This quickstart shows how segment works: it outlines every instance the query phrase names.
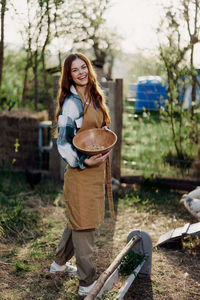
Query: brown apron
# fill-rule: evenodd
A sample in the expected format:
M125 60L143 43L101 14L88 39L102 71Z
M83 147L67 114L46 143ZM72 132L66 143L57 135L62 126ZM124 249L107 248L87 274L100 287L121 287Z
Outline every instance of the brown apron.
M71 168L69 165L64 177L64 193L68 215L69 220L68 225L70 229L77 230L82 230L86 229L95 228L104 222L105 196L105 172L106 160L101 165L93 167L88 167L83 170L77 168ZM103 112L99 109L95 109L93 105L89 105L86 110L84 114L84 118L82 127L80 128L78 132L88 129L95 128L101 128L104 124Z

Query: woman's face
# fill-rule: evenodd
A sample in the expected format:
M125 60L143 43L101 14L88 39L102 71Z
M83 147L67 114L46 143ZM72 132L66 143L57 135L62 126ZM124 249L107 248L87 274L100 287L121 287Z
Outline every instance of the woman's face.
M86 86L88 83L88 68L85 62L82 60L78 58L74 60L71 65L71 76L76 86Z

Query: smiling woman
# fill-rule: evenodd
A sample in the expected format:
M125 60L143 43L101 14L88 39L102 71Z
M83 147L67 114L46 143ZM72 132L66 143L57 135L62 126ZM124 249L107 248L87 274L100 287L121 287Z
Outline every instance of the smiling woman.
M105 180L106 160L111 152L101 153L91 156L81 153L73 144L73 138L79 133L88 129L101 128L110 125L110 119L107 107L104 100L103 92L99 86L93 66L87 57L80 53L71 53L65 60L60 81L60 87L57 100L58 100L56 117L58 126L58 135L57 144L59 153L68 164L67 170L64 176L64 193L68 215L68 222L59 245L56 251L55 260L51 265L50 272L53 273L66 270L69 274L77 274L79 279L79 295L85 297L94 284L94 280L95 270L91 260L94 243L94 229L104 222L105 192ZM75 254L77 268L67 263Z
M76 85L77 86L83 86L87 85L88 81L88 69L86 63L85 63L80 59L76 59L76 60L72 62L71 69L71 73L72 79Z

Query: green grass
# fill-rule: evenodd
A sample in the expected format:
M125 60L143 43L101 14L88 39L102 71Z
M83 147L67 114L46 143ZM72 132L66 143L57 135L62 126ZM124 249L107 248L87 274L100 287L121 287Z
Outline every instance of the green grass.
M160 116L158 112L145 112L142 114L135 114L134 107L124 102L123 120L122 139L122 153L121 170L122 176L127 175L143 175L146 177L154 176L165 177L176 177L180 178L189 176L190 168L191 164L197 155L197 144L192 142L186 138L183 141L183 151L185 155L184 161L178 162L174 145L172 138L172 132L169 123L163 120ZM183 126L183 132L184 136L187 136L188 125L187 122L184 128ZM187 157L188 161L186 165L185 161Z
M180 209L180 205L179 201L181 197L182 193L174 190L170 190L167 188L160 188L149 183L148 180L145 183L132 189L125 192L118 192L115 196L115 205L117 205L118 209L123 210L134 207L136 208L138 212L142 212L155 213L159 214L162 211L169 214L173 211L175 211L177 216L181 217L182 211Z
M32 239L36 236L39 235L42 229L36 226L39 222L41 217L37 208L38 204L47 205L54 200L55 196L58 192L58 188L50 183L45 185L43 181L32 191L26 180L24 172L16 173L11 170L1 170L0 175L0 236L7 238L16 239L19 241L23 234L23 239ZM33 210L33 206L35 209Z
M13 267L11 271L11 273L12 273L17 276L22 274L23 273L30 271L30 268L27 261L25 260L21 261L17 261Z

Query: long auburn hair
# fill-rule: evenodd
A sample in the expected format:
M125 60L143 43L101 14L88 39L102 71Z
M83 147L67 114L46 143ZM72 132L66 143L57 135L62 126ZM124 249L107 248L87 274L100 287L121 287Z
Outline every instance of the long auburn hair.
M87 93L89 98L89 102L90 102L94 105L95 105L101 109L104 115L105 124L109 126L111 121L110 119L109 112L108 108L105 102L104 94L100 86L99 85L95 71L90 61L86 56L81 53L72 53L67 56L64 62L60 79L59 85L59 89L57 97L56 120L58 123L58 118L66 97L70 92L70 87L74 84L73 80L71 76L71 66L73 61L79 58L79 59L83 60L86 64L88 69L88 78Z

